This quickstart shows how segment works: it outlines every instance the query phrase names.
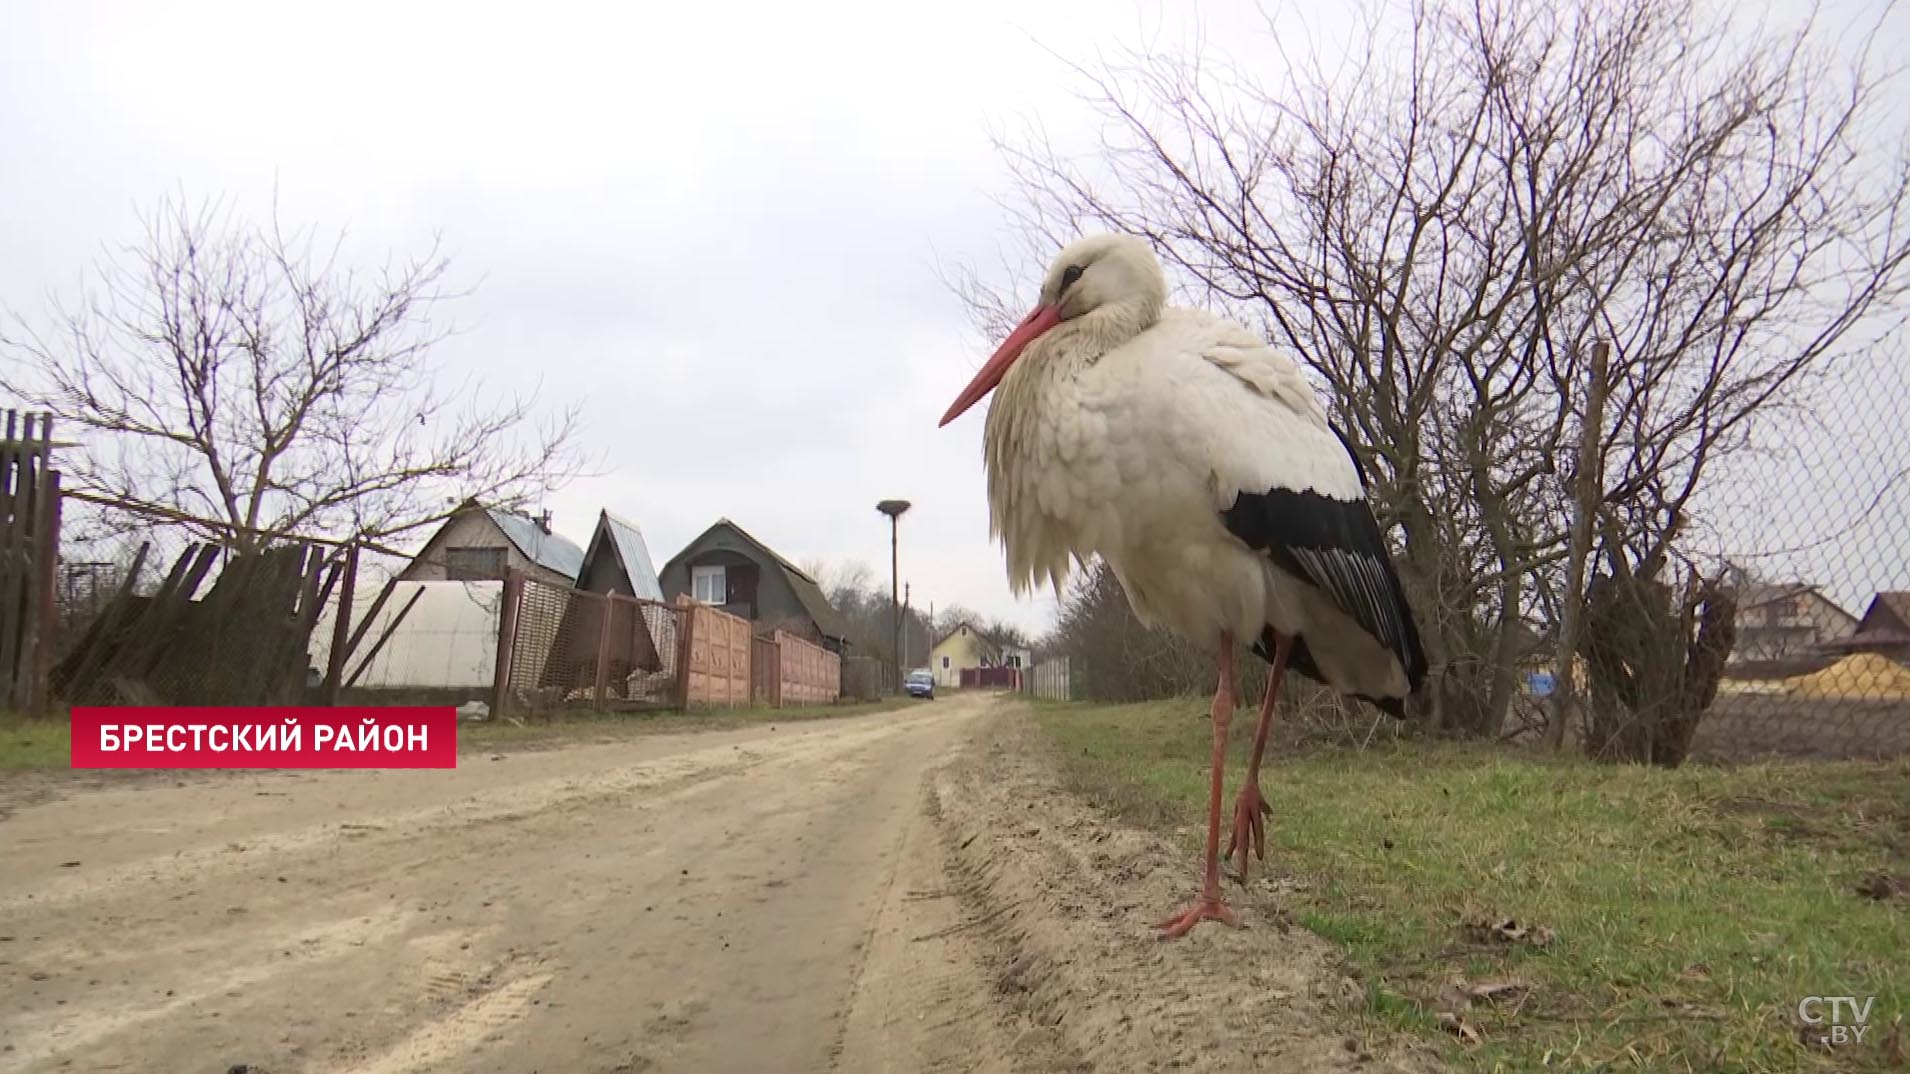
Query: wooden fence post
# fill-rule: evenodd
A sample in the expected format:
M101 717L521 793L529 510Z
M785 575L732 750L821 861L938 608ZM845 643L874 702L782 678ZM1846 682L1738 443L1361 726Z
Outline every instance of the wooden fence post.
M342 582L323 688L322 705L337 706L342 682L343 670L350 638L351 615L355 596L355 586L359 562L359 543L355 539L347 548Z
M53 657L58 641L58 606L59 540L61 525L61 506L60 475L51 468L50 446L42 464L42 497L41 540L36 559L40 570L38 591L35 595L39 623L29 686L29 711L41 716L49 715L52 703L50 684ZM47 419L42 427L45 438L50 440L51 419Z
M522 595L523 577L516 569L507 569L502 594L494 669L494 681L492 694L491 717L497 719L504 717L508 711L510 681L516 636L516 623Z
M679 630L679 646L677 694L678 709L688 712L691 698L691 671L696 614L696 607L686 596L678 595L678 611L682 618Z
M599 615L599 635L594 673L594 694L593 707L598 711L604 711L606 706L612 631L612 617L614 609L614 596L608 592L597 596L601 603Z

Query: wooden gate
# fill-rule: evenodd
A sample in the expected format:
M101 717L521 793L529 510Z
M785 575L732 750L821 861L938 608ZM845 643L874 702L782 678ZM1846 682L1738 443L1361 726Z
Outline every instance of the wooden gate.
M47 684L53 656L60 503L59 474L51 468L51 417L7 411L0 441L0 709L39 712L48 704Z
M744 707L750 703L752 635L749 622L710 606L679 598L685 609L682 643L681 677L682 707Z
M780 707L781 701L780 677L781 651L776 641L769 638L757 637L752 640L751 673L751 695L753 704L771 707Z

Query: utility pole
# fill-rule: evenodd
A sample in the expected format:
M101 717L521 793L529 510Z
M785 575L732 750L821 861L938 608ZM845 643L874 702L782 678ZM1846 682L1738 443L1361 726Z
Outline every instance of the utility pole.
M891 657L895 661L896 672L891 683L892 689L900 690L901 627L899 581L899 517L912 506L908 500L888 499L877 503L876 509L890 518L892 541L892 570L891 589L892 623L893 631Z

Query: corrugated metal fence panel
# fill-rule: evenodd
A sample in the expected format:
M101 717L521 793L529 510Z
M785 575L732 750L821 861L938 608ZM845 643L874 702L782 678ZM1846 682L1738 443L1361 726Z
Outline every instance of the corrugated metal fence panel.
M1070 667L1067 658L1061 657L1035 664L1027 677L1027 690L1036 697L1055 700L1072 700Z

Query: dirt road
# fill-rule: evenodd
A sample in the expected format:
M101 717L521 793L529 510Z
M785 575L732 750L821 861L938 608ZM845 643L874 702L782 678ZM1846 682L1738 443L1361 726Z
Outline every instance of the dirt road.
M1039 1074L1080 1071L1267 1070L1416 1074L1436 1068L1425 1055L1360 1025L1361 991L1323 941L1284 923L1274 871L1232 897L1249 929L1206 928L1175 944L1155 943L1150 923L1191 893L1195 862L1172 840L1115 825L1058 789L1048 749L1012 699L962 696L868 716L469 757L448 772L217 774L73 788L42 801L0 784L0 1071L149 1071L263 1074L633 1074L646 1071Z
M940 875L922 809L925 772L951 751L990 702L970 696L864 717L463 759L457 771L235 775L96 790L20 809L0 824L0 1070L283 1072L559 1071L930 1069L966 986L946 945L916 938L957 920L958 909L938 892L908 886Z

